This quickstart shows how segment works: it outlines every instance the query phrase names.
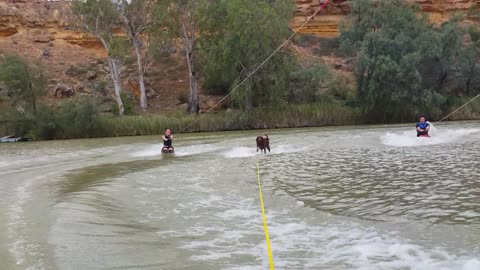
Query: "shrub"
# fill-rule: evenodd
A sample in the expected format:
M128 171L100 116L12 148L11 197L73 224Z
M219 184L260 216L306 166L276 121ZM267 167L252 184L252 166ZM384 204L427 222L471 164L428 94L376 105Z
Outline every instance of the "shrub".
M92 87L94 91L103 95L105 95L107 92L107 85L108 87L109 82L105 80L103 80L96 82L92 83Z
M333 102L340 101L350 102L355 100L355 93L353 89L349 88L345 80L331 72L327 66L320 65L305 69L300 68L291 74L291 82L289 86L289 101L295 103Z
M177 99L181 105L182 104L188 103L189 99L189 97L187 93L180 93L177 98Z
M92 97L83 96L69 101L60 106L57 118L58 123L61 128L61 132L60 136L64 138L69 138L92 137L98 125L100 115L95 101Z
M128 96L126 93L122 92L120 95L123 102L124 108L124 115L135 115L134 106L132 101ZM116 103L112 106L112 110L113 114L118 115L118 104Z
M75 76L85 75L89 70L89 68L88 67L80 66L71 65L66 69L65 73L66 75Z

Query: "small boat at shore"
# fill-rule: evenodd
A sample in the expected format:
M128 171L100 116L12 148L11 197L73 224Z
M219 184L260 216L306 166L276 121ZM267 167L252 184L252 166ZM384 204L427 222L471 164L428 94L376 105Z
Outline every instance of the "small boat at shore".
M10 136L1 137L0 139L0 143L18 142L23 142L32 140L30 138L22 137L15 137L14 135L10 135Z

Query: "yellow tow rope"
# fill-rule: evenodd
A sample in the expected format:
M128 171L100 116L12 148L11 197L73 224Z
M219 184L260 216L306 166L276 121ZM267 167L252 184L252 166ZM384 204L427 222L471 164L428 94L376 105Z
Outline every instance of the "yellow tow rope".
M257 159L256 166L257 172L258 186L260 202L264 227L264 230L269 260L270 270L274 270L274 267L273 258L268 229L263 199L262 193L260 176L259 169L259 164Z

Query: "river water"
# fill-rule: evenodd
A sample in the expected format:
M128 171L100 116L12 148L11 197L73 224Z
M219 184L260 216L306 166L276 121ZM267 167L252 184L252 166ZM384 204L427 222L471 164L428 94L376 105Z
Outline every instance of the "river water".
M267 269L268 263L256 182L255 161L259 163L275 265L277 269L454 270L480 270L480 122L443 124L436 126L430 139L416 138L412 127L407 125L303 129L270 131L272 152L264 156L255 152L255 137L260 131L180 135L176 140L177 153L173 156L160 155L160 136L4 144L0 145L0 269L199 269Z

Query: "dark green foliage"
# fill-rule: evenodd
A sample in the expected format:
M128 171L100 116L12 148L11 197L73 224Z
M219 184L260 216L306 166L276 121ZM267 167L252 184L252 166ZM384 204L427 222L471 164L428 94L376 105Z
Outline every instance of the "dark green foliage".
M99 126L99 119L100 115L97 109L96 103L94 99L90 97L80 97L66 102L57 107L41 105L38 107L37 114L23 113L16 111L12 111L5 116L8 121L8 130L19 136L23 136L30 137L34 139L48 139L79 138L94 137Z
M443 95L450 91L451 79L455 76L451 68L461 47L461 31L455 20L446 23L439 28L435 27L427 22L426 18L401 0L382 1L360 0L354 2L349 24L343 28L340 38L342 49L359 54L355 69L358 87L358 94L362 105L368 113L371 120L384 122L412 120L416 114L429 110L440 110L445 107L445 99Z
M99 114L95 100L91 97L84 96L64 103L59 107L57 121L61 129L61 137L65 138L69 138L90 137L94 135L96 129L98 128Z
M461 76L463 85L463 90L466 95L475 95L480 93L480 66L478 62L480 58L480 30L475 27L470 27L466 29L466 33L470 40L468 44L460 51L458 59L458 65L461 72Z
M205 78L204 87L211 93L226 94L238 85L241 81L249 76L255 68L273 52L288 36L288 23L292 15L292 6L293 2L276 0L277 1L263 0L253 1L243 0L220 1L207 1L203 8L204 15L200 21L200 27L203 34L200 38L201 61L203 74ZM237 107L246 108L268 104L278 104L285 101L288 79L288 75L292 66L290 57L283 51L281 51L234 93L232 100Z
M26 104L26 110L30 110L35 114L37 110L38 99L46 93L46 87L47 81L40 68L29 63L24 59L16 55L7 55L0 59L0 82L3 86L5 94L2 100L6 101L6 99L11 107L15 107L20 106L24 108Z
M300 68L290 75L291 81L289 85L289 92L288 101L295 103L335 102L340 101L350 103L354 101L354 93L352 89L349 89L345 82L340 78L334 75L328 66L315 66L306 69Z
M57 133L61 126L56 118L56 113L54 109L48 106L42 105L39 110L37 114L33 117L33 121L30 132L30 137L40 139L46 139L46 140L58 138ZM69 122L68 125L70 125L74 122Z
M133 102L132 100L126 93L122 92L121 95L120 95L123 102L124 108L124 114L127 115L133 115L135 114ZM114 104L112 108L112 112L116 115L118 115L118 105L116 104Z
M35 115L29 112L21 112L12 110L12 111L5 115L5 117L8 121L8 128L9 132L15 135L20 136L29 137L35 139L53 139L57 138L56 135L58 126L57 122L55 118L55 111L50 107L46 106L42 104L37 108L37 112Z

